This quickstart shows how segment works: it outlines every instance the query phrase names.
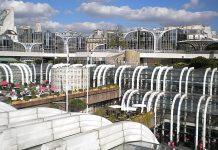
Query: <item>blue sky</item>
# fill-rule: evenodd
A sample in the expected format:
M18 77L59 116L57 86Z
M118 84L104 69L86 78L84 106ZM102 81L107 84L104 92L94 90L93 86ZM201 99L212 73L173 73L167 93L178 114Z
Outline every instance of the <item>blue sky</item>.
M212 29L218 31L218 0L18 0L20 1L12 0L0 0L0 8L4 8L13 7L15 11L16 24L23 25L33 25L37 22L41 22L44 29L59 30L63 30L70 29L81 32L89 32L94 29L98 28L103 29L112 28L117 25L121 25L127 28L140 27L144 27L149 28L167 26L185 25L196 24L211 25Z

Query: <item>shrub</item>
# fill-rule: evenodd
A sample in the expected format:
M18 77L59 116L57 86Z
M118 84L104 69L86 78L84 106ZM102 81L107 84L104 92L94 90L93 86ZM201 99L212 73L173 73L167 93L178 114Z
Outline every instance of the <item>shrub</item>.
M101 116L104 117L106 116L106 109L104 108L100 108L96 109L95 115Z
M173 64L173 67L176 69L180 69L188 66L188 64L183 62L181 62Z
M86 108L86 104L83 100L77 99L73 99L70 101L69 108L72 112L79 112L85 109Z
M190 63L189 66L190 67L194 67L195 69L202 68L206 68L210 66L210 60L205 58L201 56L198 57L194 58L193 58Z

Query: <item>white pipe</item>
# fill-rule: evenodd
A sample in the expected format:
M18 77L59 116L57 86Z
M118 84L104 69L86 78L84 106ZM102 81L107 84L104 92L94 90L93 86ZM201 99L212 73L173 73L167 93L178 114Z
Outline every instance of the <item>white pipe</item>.
M126 91L123 96L121 103L121 110L122 110L126 107L125 104L125 100L127 96L132 90L133 89L130 89Z
M156 131L157 119L156 120L157 114L156 113L158 101L160 100L160 97L164 96L165 92L160 92L162 93L159 93L156 99L154 106L154 135L156 135Z
M0 64L0 65L4 70L6 77L6 81L9 82L9 77L8 72L4 64Z
M96 78L98 70L103 66L101 65L97 66L97 67L94 72L93 79L93 87L96 87L96 80L97 76Z
M160 92L160 85L161 81L159 80L161 80L161 76L163 71L169 67L165 66L163 67L161 67L158 73L156 83L156 91Z
M106 74L108 70L115 67L115 65L111 65L107 66L108 67L104 70L103 77L103 85L106 85Z
M201 103L205 98L205 95L202 95L199 100L198 102L196 116L196 122L195 127L196 125L195 129L196 127L195 138L195 150L197 150L198 140L199 128L198 130L199 126L199 115Z
M212 96L213 88L213 82L215 73L217 70L217 68L214 68L211 75L210 86L210 94L209 92L210 96Z
M125 70L126 69L132 67L129 65L125 66L124 66L121 71L119 77L119 98L120 100L122 89L122 84L121 86L122 81L122 77L123 73Z
M127 101L127 107L126 105L127 109L127 112L129 112L129 104L131 99L134 94L138 92L138 90L133 90L129 95Z
M13 83L13 74L12 69L8 66L10 65L4 64L5 67L9 70L10 76L10 82Z
M27 64L23 64L25 67L26 65L27 70L29 71L30 77L30 81L33 82L33 76L32 71L28 65Z
M114 84L117 84L117 80L120 70L125 66L119 66L116 71L115 73Z
M168 72L173 69L172 65L170 68L169 66L165 72L163 82L163 91L165 92L166 91L166 87L167 77Z
M36 81L36 71L35 64L32 64L34 76L34 84Z
M107 65L103 65L100 69L97 76L97 86L101 86L101 77L102 73L107 67Z
M174 108L176 100L180 97L181 97L180 93L179 93L175 95L173 101L172 102L171 109L171 113L170 126L170 140L172 143L173 139L173 123L174 119L173 121L174 117L173 116L174 112Z
M29 74L26 67L22 64L18 63L16 63L20 66L22 66L20 67L24 70L25 74L25 80L28 85L29 83Z
M206 143L206 137L205 139L206 135L206 120L207 122L206 118L209 101L212 101L212 96L209 96L206 101L203 115L203 124L202 131L202 135L203 149L207 148L205 147Z
M194 67L190 68L189 68L186 76L185 89L185 94L188 94L188 79L191 72L192 71L194 70Z
M186 68L183 68L180 74L179 85L179 92L181 95L182 89L182 78L185 71L188 70L188 67L184 67Z
M142 102L141 113L143 113L144 109L143 104L144 106L144 103L147 98L147 96L148 96L154 91L150 91L146 92L146 93L143 98Z
M136 72L143 66L138 66L134 69L132 79L132 89L134 89L134 84Z
M49 85L51 82L51 77L52 73L50 68L49 75Z
M149 98L147 105L147 112L149 112L151 108L151 106L153 99L159 92L153 92Z
M153 91L153 86L154 76L157 70L161 68L161 66L156 66L158 67L155 67L152 73L151 80L151 91Z
M180 121L181 107L182 103L185 98L187 98L187 94L183 94L179 101L178 109L177 114L177 144L179 142L179 138L180 126Z
M137 77L137 88L139 91L139 87L140 77L141 73L143 70L148 68L148 66L142 66L139 71Z
M24 84L24 74L22 69L20 65L14 64L9 64L12 66L18 67L18 68L21 72L21 77L22 79L21 80L23 86Z
M53 65L53 63L52 65L51 63L47 65L46 70L46 80L48 80L48 75L49 67Z
M204 75L203 89L203 95L207 94L206 93L206 84L208 72L211 71L211 68L207 68Z

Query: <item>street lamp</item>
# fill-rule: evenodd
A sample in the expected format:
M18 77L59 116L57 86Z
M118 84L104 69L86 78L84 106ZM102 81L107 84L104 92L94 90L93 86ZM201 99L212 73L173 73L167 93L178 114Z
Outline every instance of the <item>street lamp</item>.
M89 96L89 92L88 94L89 90L89 86L90 80L89 82L90 76L89 71L91 70L89 68L97 66L94 64L88 64L88 62L87 60L87 65L85 67L87 70L87 86L86 84L87 88L86 86L87 90L87 96L86 101L87 105L86 112L88 115L88 110ZM88 60L88 56L87 59Z

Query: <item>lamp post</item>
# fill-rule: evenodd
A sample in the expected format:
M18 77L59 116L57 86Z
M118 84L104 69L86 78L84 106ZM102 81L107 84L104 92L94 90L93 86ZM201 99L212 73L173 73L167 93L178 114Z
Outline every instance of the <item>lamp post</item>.
M94 64L88 64L88 56L87 59L87 65L85 66L87 70L87 85L86 83L87 93L86 101L87 105L86 112L88 115L88 110L89 96L89 86L90 80L89 82L90 76L89 71L91 70L89 68L97 66Z

